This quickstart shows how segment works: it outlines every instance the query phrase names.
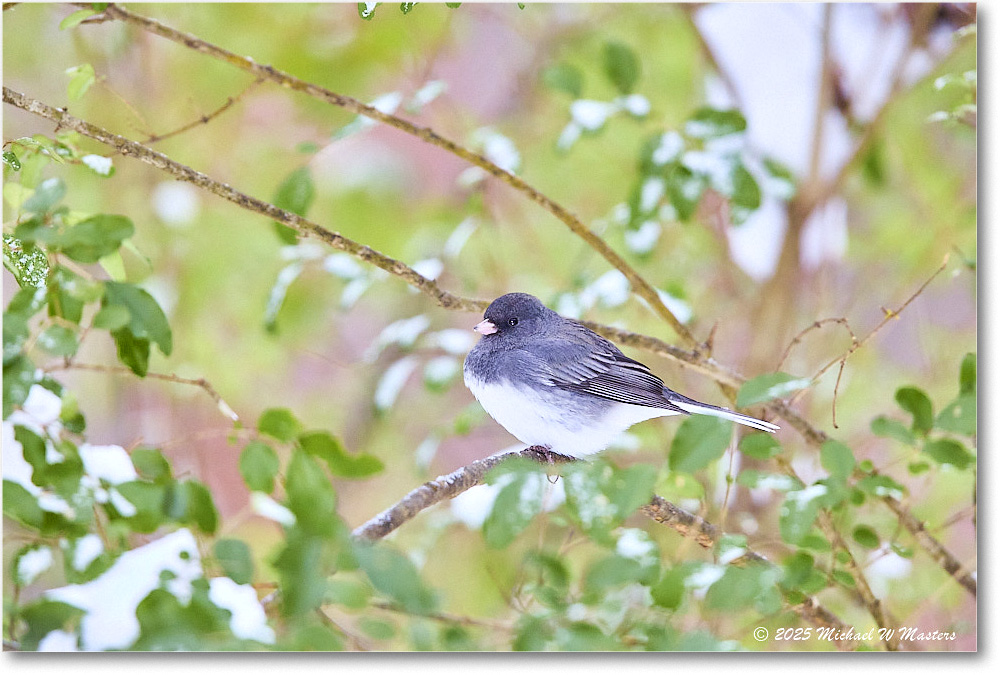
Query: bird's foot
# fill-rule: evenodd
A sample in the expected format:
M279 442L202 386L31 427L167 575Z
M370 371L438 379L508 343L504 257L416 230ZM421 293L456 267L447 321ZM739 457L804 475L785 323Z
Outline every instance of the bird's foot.
M576 461L576 458L551 451L550 446L544 445L535 445L529 447L522 451L522 455L544 464L553 465Z

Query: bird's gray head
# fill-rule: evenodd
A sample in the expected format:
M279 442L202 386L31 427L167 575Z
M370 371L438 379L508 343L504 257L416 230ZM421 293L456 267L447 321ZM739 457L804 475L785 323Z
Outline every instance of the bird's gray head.
M489 305L484 314L485 319L473 329L485 336L503 337L506 339L525 338L543 331L546 327L546 319L559 318L559 315L546 307L534 296L523 293L509 293L496 299Z

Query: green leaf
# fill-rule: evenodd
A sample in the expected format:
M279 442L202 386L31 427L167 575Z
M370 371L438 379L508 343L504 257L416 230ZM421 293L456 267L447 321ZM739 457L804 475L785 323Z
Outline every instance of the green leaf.
M49 212L66 195L66 187L63 181L59 178L49 178L38 185L31 197L24 201L21 206L24 211L31 213L43 214Z
M27 651L36 651L41 640L52 631L68 629L68 632L74 632L75 628L85 611L65 603L44 599L40 599L19 609L18 618L26 624L27 629L20 639L20 649ZM6 486L4 492L6 499Z
M665 172L667 182L666 191L671 205L675 209L678 219L685 221L689 220L694 213L706 188L708 180L704 175L694 173L689 169L675 162L669 165Z
M769 459L781 453L782 449L780 444L773 434L761 432L748 434L741 439L739 443L739 450L745 455L756 459L765 460Z
M673 471L681 471L692 473L702 469L723 456L730 443L732 435L732 423L715 417L699 415L687 417L679 427L671 443L669 458L669 468Z
M79 24L86 19L99 13L99 12L91 8L83 8L72 13L62 20L59 25L59 30L65 30L73 27Z
M21 288L30 287L36 288L45 286L45 281L49 271L49 265L46 253L30 242L23 242L14 237L3 233L3 258L5 268L9 270Z
M12 481L3 479L3 515L18 522L27 527L37 530L41 528L44 518L44 514L38 503L36 498L21 485Z
M604 44L603 51L603 64L605 74L622 95L626 95L632 92L640 76L641 66L638 58L633 50L626 44L615 41L609 41Z
M783 398L794 392L808 387L811 383L810 378L800 378L781 372L765 374L752 378L744 383L739 390L736 403L737 407L742 408L776 399Z
M418 3L414 2L404 2L400 4L400 11L405 15L409 13Z
M828 492L827 487L822 485L811 485L801 490L788 492L782 504L779 515L779 527L782 539L789 544L798 544L810 533L824 498Z
M580 69L574 66L564 63L560 63L544 70L542 74L542 80L545 85L551 89L567 93L576 100L582 96L583 82L583 75Z
M149 340L135 337L131 332L125 329L110 332L116 346L117 354L119 361L128 367L138 376L144 377L148 371L148 362L151 349Z
M84 220L72 226L58 229L54 228L46 228L37 232L35 238L52 249L63 251L70 258L86 263L93 263L117 251L123 241L134 234L134 226L131 220L123 216L107 215L102 214Z
M21 168L21 164L15 153L8 151L2 151L2 160L4 164L8 166L14 171L19 171Z
M462 2L446 2L445 4L448 8L452 9L456 9L461 6Z
M751 469L740 471L740 473L737 477L737 484L754 489L766 489L782 491L786 492L790 491L803 489L803 484L798 480L790 476L783 474L766 473Z
M277 318L290 286L298 277L304 269L303 261L293 261L284 267L279 273L270 291L264 313L264 326L269 333L276 334L278 329ZM294 243L293 240L285 243ZM281 228L288 229L279 224ZM281 230L278 235L281 236Z
M776 585L781 575L780 569L769 565L757 564L749 564L745 567L728 566L720 579L710 586L705 597L705 605L711 609L722 610L736 610L754 606L767 599L766 596L777 593Z
M113 331L118 330L129 324L131 317L127 307L120 305L110 305L102 308L95 314L92 323L93 327Z
M864 547L872 550L879 548L880 544L880 540L874 529L866 525L859 525L854 528L852 535L855 542Z
M130 318L129 324L111 333L118 348L119 359L141 377L147 372L150 342L155 343L164 355L169 355L172 350L172 335L166 316L153 297L146 291L131 284L107 281L102 307L121 306L128 310Z
M504 548L515 539L541 510L547 484L544 474L540 471L538 466L528 460L522 461L509 461L489 472L486 480L494 485L499 482L502 486L482 527L483 537L490 548Z
M300 216L305 216L315 197L315 189L310 170L306 164L291 172L279 186L272 202L281 209L294 213ZM295 244L297 240L297 234L294 229L279 222L275 222L276 230L283 243L288 244Z
M730 197L733 205L741 208L748 212L758 209L761 204L761 191L759 185L752 175L741 162L736 162L732 169L731 176L733 191ZM741 219L736 225L743 221Z
M908 445L916 445L916 439L914 435L905 425L898 421L884 416L878 416L871 421L871 431L876 435L883 437L892 438Z
M618 469L604 462L595 461L586 463L571 463L563 469L567 503L570 514L580 526L593 537L606 540L610 539L610 531L618 526L641 506L649 502L652 496L657 474L656 467L644 464L639 464L623 469Z
M52 355L68 357L76 353L79 345L76 332L66 326L58 324L54 324L45 329L39 336L36 344L43 349Z
M291 442L302 430L302 425L288 408L271 408L263 412L258 421L258 431L284 442Z
M280 467L280 461L275 451L265 443L258 441L249 442L241 453L239 460L239 469L244 481L250 490L267 493L271 493L274 488L274 480Z
M163 509L167 517L178 522L194 525L204 532L210 534L214 533L218 525L218 514L209 491L205 485L192 479L181 482L177 482L167 485L164 496Z
M878 496L890 496L897 499L901 499L904 495L906 491L905 487L887 476L881 475L869 475L857 482L856 487L866 493Z
M665 570L659 582L650 589L653 602L657 605L672 610L678 608L683 600L686 590L685 582L692 570L692 564L688 563Z
M977 381L977 355L974 353L967 353L963 359L960 369L960 394L975 394Z
M359 2L357 4L359 17L365 20L370 21L374 16L376 8L382 3L376 2Z
M689 137L701 139L711 139L746 131L746 120L738 110L720 110L707 107L703 107L696 111L685 124L685 132Z
M247 584L252 582L254 566L249 547L243 541L234 539L219 539L213 547L214 556L222 567L225 574L238 584Z
M142 481L132 481L117 485L115 489L131 504L136 508L136 513L126 517L115 509L115 513L119 513L118 517L123 518L132 530L143 533L152 533L162 525L166 517L164 506L168 485L155 484ZM105 508L115 508L113 503L109 503Z
M311 455L319 457L325 461L334 475L347 478L364 478L383 471L384 464L376 457L368 454L348 455L339 441L327 432L323 431L317 431L300 435L298 440L303 449Z
M923 447L923 451L939 463L953 466L957 469L964 470L971 464L975 464L976 458L964 445L953 439L928 440Z
M937 417L934 424L935 428L968 436L974 436L977 432L977 397L975 393L961 395L941 411Z
M172 475L170 464L159 449L139 447L133 451L130 456L133 464L141 477L156 482L160 482L171 479Z
M313 458L305 451L296 448L293 452L287 468L285 479L285 489L289 508L295 515L299 526L308 533L328 537L334 535L336 528L336 496L333 488L326 475Z
M895 392L895 399L901 408L913 415L912 431L924 436L933 426L933 406L928 396L921 390L915 387L902 387Z
M772 178L771 185L773 190L779 194L775 195L786 200L790 199L795 195L796 189L796 179L792 171L786 166L780 162L770 157L763 158L763 166Z
M67 86L67 96L72 101L76 101L82 98L96 80L96 74L91 64L87 63L78 66L72 67L66 70L66 74L70 76L70 81Z
M5 359L3 370L2 384L3 390L3 417L7 418L13 411L15 407L24 403L31 387L35 382L35 365L25 356L21 354L9 360Z
M282 612L287 616L301 616L314 610L322 604L326 588L325 584L329 566L326 560L326 541L320 537L305 533L302 529L295 527L288 531L285 545L273 563L275 569L278 573Z
M125 273L125 261L122 257L122 251L116 250L108 254L102 256L97 262L106 273L115 281L126 281L127 277Z
M358 543L355 547L354 552L360 566L377 590L386 595L401 606L405 611L420 614L432 612L437 604L433 594L424 584L420 578L416 568L406 556L383 544Z
M366 584L352 581L333 578L327 582L326 591L324 602L342 605L347 608L356 610L363 609L367 606L370 595L370 591Z
M821 447L820 457L823 468L833 477L841 481L846 481L853 471L855 464L855 459L850 448L838 441L828 439Z

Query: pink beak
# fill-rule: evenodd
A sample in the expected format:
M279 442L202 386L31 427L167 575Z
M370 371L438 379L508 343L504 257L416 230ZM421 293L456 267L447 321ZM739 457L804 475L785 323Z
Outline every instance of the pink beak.
M488 335L493 334L497 332L497 327L489 320L484 320L475 326L474 326L473 330L483 335Z

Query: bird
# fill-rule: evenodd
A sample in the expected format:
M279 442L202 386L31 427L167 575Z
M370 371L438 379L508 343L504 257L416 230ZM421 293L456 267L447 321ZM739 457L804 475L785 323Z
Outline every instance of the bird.
M464 382L488 414L521 442L570 459L584 459L605 449L621 432L640 422L657 417L696 414L715 416L773 434L779 426L724 408L691 399L668 388L646 365L628 357L615 345L577 321L561 316L530 294L516 292L499 296L486 308L483 320L472 329L483 335L464 360Z

